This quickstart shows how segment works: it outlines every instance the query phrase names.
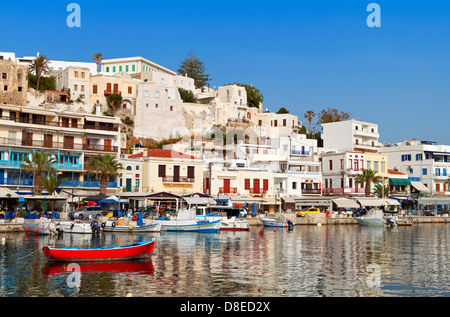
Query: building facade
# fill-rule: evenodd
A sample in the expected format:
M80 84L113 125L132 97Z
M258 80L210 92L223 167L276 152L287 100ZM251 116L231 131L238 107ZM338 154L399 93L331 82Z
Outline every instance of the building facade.
M22 65L18 65L10 60L0 60L0 104L9 104L19 106L27 106L28 77L28 71L27 67Z

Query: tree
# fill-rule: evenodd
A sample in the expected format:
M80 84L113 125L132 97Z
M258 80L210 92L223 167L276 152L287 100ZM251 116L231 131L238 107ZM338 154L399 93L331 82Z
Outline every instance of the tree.
M113 93L106 98L108 104L113 110L115 112L119 109L123 99L121 95Z
M51 76L41 76L40 79L39 86L41 91L50 90L56 90L56 82L55 77ZM33 74L30 71L28 74L28 86L37 90L37 84L38 76Z
M320 125L324 123L327 123L336 122L348 120L350 118L350 114L347 112L340 111L334 108L329 108L322 110L318 116L318 123L316 124Z
M316 115L316 113L314 111L310 110L308 111L304 114L304 118L307 119L308 119L309 124L309 128L308 132L311 133L311 126L313 119Z
M92 54L93 59L97 65L97 70L99 74L100 70L99 70L101 62L103 59L102 53L98 53L93 55Z
M33 151L31 160L28 156L25 156L23 161L19 167L28 173L33 173L34 177L34 190L33 188L34 195L40 195L42 192L42 174L45 172L53 173L54 171L53 165L57 162L55 158L51 158L51 156L41 151Z
M371 183L378 183L381 181L381 177L377 176L375 171L368 169L363 169L361 174L358 175L355 179L355 183L358 184L364 184L365 188L365 195L366 197L370 196L370 187Z
M187 90L180 87L181 88L178 88L180 95L181 99L186 103L196 103L199 101L195 97L192 91L191 90Z
M192 50L187 56L181 63L177 72L190 78L194 79L195 83L195 87L198 89L202 88L208 84L212 79L211 75L205 73L206 69L204 64L196 55Z
M377 196L381 198L386 198L390 196L391 192L391 191L390 187L382 184L377 183L374 188L374 192L373 193Z
M254 107L259 108L260 106L263 102L264 98L259 89L255 88L252 84L248 85L247 84L235 83L235 82L227 85L235 85L243 87L246 89L247 97L247 105L250 107Z
M100 176L100 193L105 194L107 193L107 183L108 177L116 177L119 175L118 171L122 168L122 164L118 162L114 156L108 154L102 155L101 154L96 157L91 157L88 163L94 173Z
M42 185L47 191L50 196L52 196L63 182L67 180L65 179L58 179L57 175L58 174L54 173L48 175L39 180ZM53 202L52 200L52 210L53 208L54 200Z
M277 114L289 114L289 112L285 107L281 107L278 111Z
M36 89L39 90L39 85L41 76L50 70L49 65L50 60L48 60L46 55L40 55L35 58L29 66L29 68L30 72L34 72L34 73L37 77L37 82Z

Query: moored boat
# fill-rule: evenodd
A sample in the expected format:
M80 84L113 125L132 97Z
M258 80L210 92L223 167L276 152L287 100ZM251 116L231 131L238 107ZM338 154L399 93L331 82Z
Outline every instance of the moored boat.
M85 234L91 234L93 233L92 226L90 223L86 223L81 221L81 220L76 219L78 220L70 221L59 221L56 225L56 230L57 230L64 233Z
M43 235L56 234L57 232L55 223L49 219L42 217L36 222L31 220L27 221L25 221L22 225L23 229L28 233L32 233L40 235Z
M361 225L378 226L383 226L387 225L392 226L396 226L397 224L396 219L393 217L385 217L382 209L369 209L366 215L358 217L354 217L358 222Z
M265 218L261 218L260 220L266 228L267 227L284 228L286 227L291 228L294 226L292 222L290 220L284 219Z
M219 232L220 220L215 221L203 220L197 220L195 214L195 210L187 209L189 210L180 210L177 215L172 217L168 219L161 220L161 218L155 221L161 224L161 231L174 232L188 232L211 233L215 233Z
M222 231L249 231L250 227L249 222L245 220L240 218L240 209L232 207L224 206L209 206L205 207L195 207L196 217L197 221L206 220L211 222L220 221L219 230Z
M101 227L104 232L130 232L128 233L137 232L161 232L161 223L153 221L141 221L143 222L135 221L130 221L124 220L118 219L120 220L109 220L102 222Z
M83 248L53 248L45 245L42 249L45 255L49 261L62 262L87 262L110 261L118 261L139 259L141 258L150 257L153 251L154 245L154 240L144 242L137 242L132 244L121 246L107 246L100 248L85 249Z

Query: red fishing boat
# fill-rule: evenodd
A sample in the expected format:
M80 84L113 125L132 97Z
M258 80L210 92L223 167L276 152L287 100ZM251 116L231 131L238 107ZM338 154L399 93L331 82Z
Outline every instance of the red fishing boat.
M44 255L47 257L49 261L62 262L85 262L108 261L115 261L132 260L150 257L154 247L154 240L146 242L137 242L129 245L119 246L107 246L100 248L85 249L77 248L53 248L46 246L43 247Z

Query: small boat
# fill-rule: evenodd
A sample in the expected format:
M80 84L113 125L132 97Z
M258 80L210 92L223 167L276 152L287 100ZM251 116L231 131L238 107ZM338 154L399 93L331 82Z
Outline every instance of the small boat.
M121 219L117 220L109 220L102 222L101 227L104 232L130 232L128 233L136 232L161 232L161 223L153 221L149 222L145 220L141 222L139 221L129 221L129 219Z
M366 215L358 217L354 217L358 222L360 225L381 226L386 226L384 225L392 226L396 226L397 222L395 218L393 217L385 217L382 209L371 209L369 210L368 210Z
M219 232L220 220L213 221L205 220L196 220L195 210L191 209L184 209L179 211L177 215L172 217L169 219L157 219L156 221L161 224L161 231L174 232L188 232L211 233L215 233Z
M232 207L224 206L207 206L205 207L194 207L196 214L196 220L200 221L205 220L212 222L220 220L219 231L249 231L250 227L249 222L240 218L240 209Z
M56 234L57 232L55 223L51 221L51 220L47 218L41 217L37 222L33 221L27 221L22 224L23 229L28 233L32 233L40 235L45 235Z
M397 220L397 225L400 226L412 226L412 221L413 223L412 219L401 219Z
M261 218L260 220L266 228L267 227L284 228L286 227L291 229L295 225L290 220L280 217L279 219L269 218Z
M61 221L57 223L56 224L56 230L60 232L66 233L81 234L92 234L93 232L92 228L92 224L83 222L82 221L77 219L78 220L70 221Z
M129 245L119 246L107 246L100 248L85 249L75 248L53 248L45 245L42 250L49 261L60 262L87 262L110 261L114 261L133 260L148 257L150 257L154 247L154 240L144 242L137 242Z
M139 273L140 275L145 274L154 274L154 269L153 264L151 260L137 260L135 261L125 261L103 262L80 262L79 265L81 274L82 273ZM42 273L44 277L55 276L67 272L71 272L70 268L67 263L59 262L49 262L42 268Z

